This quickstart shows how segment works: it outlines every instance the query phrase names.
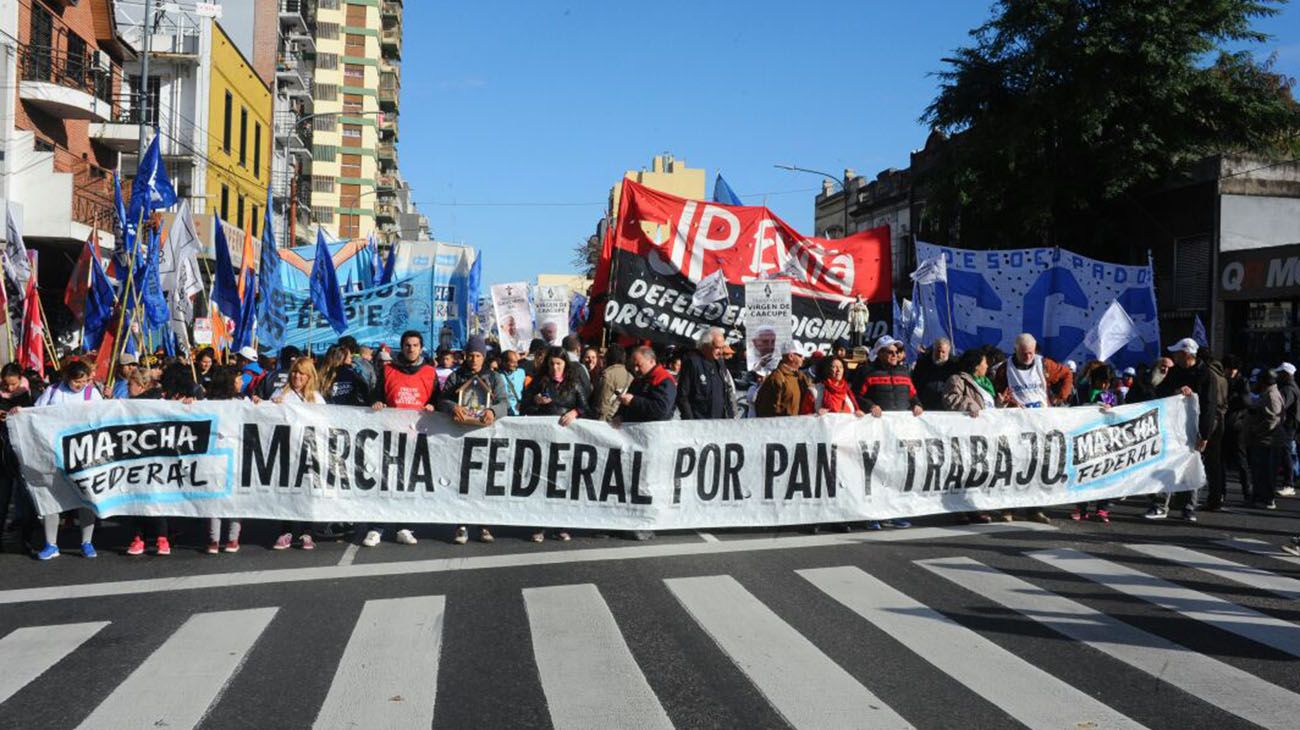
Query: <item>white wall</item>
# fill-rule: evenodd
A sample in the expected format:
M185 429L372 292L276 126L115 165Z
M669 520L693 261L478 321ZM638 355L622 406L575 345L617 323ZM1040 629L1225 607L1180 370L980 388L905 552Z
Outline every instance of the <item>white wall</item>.
M1252 249L1300 243L1300 198L1290 198L1267 196L1222 195L1221 200L1220 217L1220 250L1225 251Z

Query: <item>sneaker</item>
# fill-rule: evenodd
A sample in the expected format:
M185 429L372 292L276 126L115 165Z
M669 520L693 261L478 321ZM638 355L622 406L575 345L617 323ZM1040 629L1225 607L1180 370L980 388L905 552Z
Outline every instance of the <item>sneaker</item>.
M81 550L83 557L90 559L97 558L97 552L92 543L88 542L81 543Z
M561 531L555 534L555 538L560 541L565 542L571 541L571 535L566 531Z
M206 549L206 553L212 555L219 554L220 550L220 546L219 542L208 542Z
M313 550L316 548L313 537L309 534L304 534L300 536L300 548L303 550Z
M1014 521L1015 518L1013 513L1009 511L1005 511L1000 514L1001 521L1010 523Z
M897 529L906 529L912 527L912 523L910 521L902 519L894 519L883 522L885 526Z
M282 550L290 548L292 544L292 535L289 533L282 533L276 540L272 546L274 550Z
M142 555L145 551L145 545L141 536L136 535L126 550L126 554L132 556Z
M155 554L161 556L168 556L171 554L171 550L168 538L164 537L159 537L156 539Z
M417 544L417 540L413 533L410 529L401 529L396 532L396 542L405 545L413 545Z
M1287 497L1292 497L1296 495L1296 491L1294 487L1290 486L1286 486L1276 491L1276 496Z
M479 537L480 542L487 543L492 543L495 539L491 532L486 528L481 528L480 532Z
M1277 506L1275 501L1271 500L1259 506L1266 510L1276 510Z
M366 534L362 542L362 545L368 547L375 547L380 543L382 536L381 531L375 530L369 530Z
M632 533L634 541L646 541L654 539L655 535L654 531L641 530L637 530Z
M226 544L224 548L224 552L229 553L235 553L239 552L240 546L238 540L229 540Z
M44 548L39 551L36 555L37 559L44 561L60 556L60 550L55 544L46 544Z
M1188 522L1197 522L1198 520L1195 508L1184 508L1182 511L1182 519Z
M883 529L883 524L879 521L868 521L865 526L868 531L879 531Z
M1070 520L1077 522L1082 521L1087 516L1084 512L1077 508L1075 508L1070 514Z
M535 543L542 543L545 539L545 535L544 531L538 531L533 533L531 537L531 541Z
M1039 523L1049 525L1051 524L1051 520L1045 513L1041 511L1036 511L1030 515L1030 520Z
M1280 546L1283 551L1291 555L1300 556L1300 545L1294 544L1285 544Z
M458 526L454 534L453 543L459 545L465 545L468 541L468 532L466 526Z
M1109 514L1108 510L1100 509L1095 512L1094 516L1097 521L1106 524L1110 524Z
M1157 506L1153 506L1145 513L1144 518L1154 520L1165 519L1167 516L1167 510L1163 507Z

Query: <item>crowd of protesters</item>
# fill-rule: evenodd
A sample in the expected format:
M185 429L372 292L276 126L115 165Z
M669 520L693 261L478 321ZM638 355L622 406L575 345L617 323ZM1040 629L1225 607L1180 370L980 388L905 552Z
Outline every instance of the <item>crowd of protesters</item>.
M1199 490L1151 496L1146 519L1163 519L1172 514L1195 523L1198 510L1228 510L1227 475L1230 466L1239 479L1241 506L1276 510L1276 497L1293 496L1300 465L1296 449L1300 420L1300 392L1291 363L1248 373L1235 357L1216 359L1191 339L1180 340L1151 365L1117 372L1104 362L1059 363L1041 355L1031 334L1019 335L1010 354L988 345L954 355L951 343L940 337L908 364L905 344L885 335L866 348L850 348L848 340L837 341L828 353L806 354L790 343L770 370L749 373L720 328L707 331L692 348L655 348L647 345L594 347L570 335L557 347L535 339L527 352L500 351L480 336L470 337L462 350L429 352L420 332L404 332L394 351L384 344L369 348L346 336L317 356L287 346L271 359L245 347L223 364L211 349L199 350L192 359L121 355L111 384L94 382L90 363L70 356L49 383L11 363L0 370L0 417L24 408L107 399L230 400L277 403L324 404L437 412L469 428L513 416L550 417L565 427L582 418L615 423L845 414L855 417L879 417L885 412L957 411L975 418L994 408L1112 407L1177 395L1200 400L1197 443L1207 474L1203 504ZM0 429L0 526L17 528L23 548L44 561L57 556L61 514L36 518L4 429ZM396 544L417 544L416 525L330 525L285 521L277 526L271 548L313 550L316 537L356 535L363 546L376 547L390 531ZM124 553L169 555L174 526L164 516L128 519L133 532ZM206 519L206 552L238 553L243 526L239 519ZM1024 519L1047 523L1052 520L1042 508L998 513L973 512L960 517L971 522ZM95 558L95 513L83 508L75 514L82 556ZM1104 501L1067 506L1069 520L1110 523L1109 504ZM531 540L570 540L568 528L535 527ZM865 529L908 528L907 520L865 522ZM460 394L469 386L486 395L483 403L465 404ZM456 545L470 541L470 525L460 525L451 532ZM491 525L476 526L479 541L494 542ZM1300 537L1282 547L1300 556ZM635 531L628 536L647 540L654 534ZM838 524L824 527L847 531L856 525Z

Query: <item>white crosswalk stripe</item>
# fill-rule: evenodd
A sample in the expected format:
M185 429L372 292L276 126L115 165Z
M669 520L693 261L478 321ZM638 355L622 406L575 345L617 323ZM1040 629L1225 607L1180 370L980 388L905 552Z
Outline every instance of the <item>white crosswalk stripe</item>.
M1300 715L1300 696L1232 666L1135 627L1088 607L965 557L917 561L918 565L972 592L1016 611L1062 634L1231 713L1265 728L1293 728Z
M1125 546L1130 550L1171 562L1194 568L1226 580L1294 600L1300 597L1300 580L1278 575L1268 571L1247 566L1212 555L1175 545L1145 544L1133 544Z
M1275 545L1261 540L1246 538L1230 538L1225 540L1216 541L1217 544L1248 552L1278 559L1296 565L1300 565L1300 557L1293 556L1283 551Z
M442 596L421 597L373 600L365 603L340 661L328 694L316 718L315 727L323 729L366 727L383 728L430 727L433 719L446 599Z
M613 727L672 728L672 724L636 663L607 605L594 584L528 588L523 591L538 670L554 726L558 728L590 728L600 730Z
M1111 561L1100 559L1072 549L1063 548L1029 553L1031 557L1065 571L1088 579L1118 591L1295 656L1300 656L1300 627L1209 594L1187 588Z
M104 728L191 728L197 726L242 663L248 652L277 612L276 607L197 614L191 617L102 702L79 727L89 730Z
M789 724L796 728L910 728L910 724L733 579L726 575L665 580L667 586L695 620L746 675Z
M80 646L106 626L109 622L89 622L84 623L20 628L0 639L0 667L5 667L0 673L0 703L2 703Z
M1099 728L1139 728L1143 726L1059 679L1037 668L983 637L855 567L836 567L797 571L800 575L831 597L879 628L922 658L1030 728L1080 727Z

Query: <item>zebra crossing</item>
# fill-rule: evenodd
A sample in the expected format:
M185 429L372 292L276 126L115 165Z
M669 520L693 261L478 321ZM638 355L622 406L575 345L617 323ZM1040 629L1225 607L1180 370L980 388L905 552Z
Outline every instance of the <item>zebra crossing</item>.
M999 617L1050 635L1064 651L1088 653L1104 671L1139 673L1155 699L1192 703L1233 718L1239 727L1294 728L1300 723L1300 673L1254 672L1241 655L1300 657L1300 612L1245 606L1241 594L1296 601L1300 596L1296 565L1258 542L1226 540L1195 548L1165 543L1130 543L1108 550L1105 558L1077 548L1021 549L1017 556L1042 570L1007 570L963 554L910 560L900 569L927 580L925 591L942 591L947 611L917 597L917 586L851 563L794 569L789 584L804 588L802 599L827 601L861 646L828 646L825 637L758 585L724 573L662 578L650 587L681 615L665 617L674 630L706 639L723 664L747 683L779 722L794 728L900 728L927 726L917 708L897 701L878 675L844 659L845 652L868 652L881 669L905 661L935 676L915 676L914 681L963 688L948 701L977 697L1011 722L1032 728L1140 728L1158 724L1067 676L1056 666L1045 667L951 605ZM555 728L669 728L686 726L661 675L646 670L642 645L598 584L576 583L522 588L519 595L532 665L515 668L540 687L544 715ZM366 599L327 672L328 682L302 725L320 728L379 727L439 727L440 709L462 700L451 672L468 657L443 651L446 638L459 630L449 609L459 598L452 593ZM285 606L194 612L103 696L94 696L70 728L202 727L218 704L241 701L231 688L261 647L274 633L295 630L278 619ZM44 676L103 639L112 621L21 626L0 638L0 727L22 726L24 697ZM1101 589L1106 597L1149 606L1171 620L1169 631L1100 610L1080 600L1081 592L1050 589L1060 581ZM1191 638L1201 630L1228 634L1244 650L1235 658L1204 653ZM1168 579L1157 572L1189 568L1194 579Z

